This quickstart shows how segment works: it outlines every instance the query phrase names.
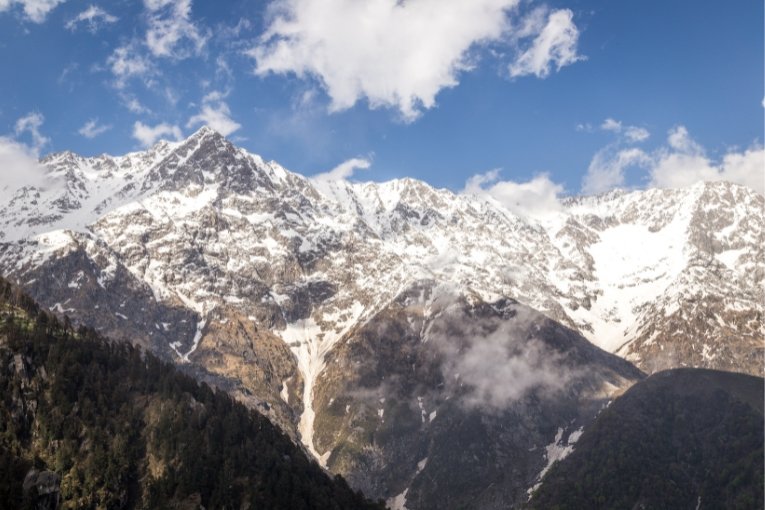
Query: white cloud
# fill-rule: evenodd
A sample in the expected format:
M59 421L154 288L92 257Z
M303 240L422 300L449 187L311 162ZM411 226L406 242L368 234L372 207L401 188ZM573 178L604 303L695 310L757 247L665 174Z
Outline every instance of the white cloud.
M600 126L601 130L623 135L624 139L629 142L635 143L644 141L650 137L650 132L644 128L636 126L624 126L621 121L616 120L612 118L606 118Z
M442 372L447 391L459 396L458 403L469 408L479 408L490 412L502 410L531 392L553 394L563 389L582 374L565 361L565 355L548 345L536 336L543 319L539 314L521 306L517 306L506 320L482 317L478 323L476 317L462 311L447 311L438 315L429 329L428 341L434 350L440 354ZM439 300L454 299L442 295Z
M106 61L109 66L112 73L115 77L115 86L118 88L124 88L128 80L132 78L144 78L154 72L154 68L152 62L142 55L134 43L118 47L114 51Z
M622 123L619 121L607 117L601 125L600 128L605 131L609 131L617 133L621 132L622 128Z
M582 193L589 195L602 193L612 189L624 186L626 178L626 170L631 167L650 167L651 159L642 149L632 148L620 149L618 145L612 144L597 152L593 158L583 179L582 188Z
M192 116L185 127L190 128L200 124L206 125L217 131L223 136L227 136L241 128L241 125L232 119L230 109L224 100L226 95L215 91L206 95L203 99L201 111L196 115Z
M398 109L405 120L412 121L425 109L433 107L440 89L457 86L459 73L472 68L470 50L485 44L502 40L507 34L509 11L519 5L519 0L409 0L405 2L393 0L275 0L270 7L270 22L258 45L247 53L256 60L257 75L293 73L300 77L310 76L318 80L331 99L330 110L337 111L349 108L365 97L371 108L390 107Z
M137 114L141 114L150 113L150 110L147 108L136 98L126 94L121 94L120 98L123 104L127 109L133 113Z
M324 182L346 180L353 176L356 170L365 170L371 167L371 160L364 158L352 158L340 164L328 172L317 174L311 177L312 180L316 182Z
M185 58L193 54L199 54L207 42L208 36L200 31L196 24L191 21L191 0L144 0L144 4L147 10L149 27L146 33L146 45L155 57L169 57L179 59Z
M490 197L512 212L524 217L537 217L559 210L561 206L559 197L564 191L563 186L552 181L547 174L541 174L526 182L500 181L499 177L500 171L497 169L471 177L466 183L462 193Z
M650 137L650 133L647 129L640 127L632 126L628 126L624 131L624 135L627 140L634 143L639 142L645 141Z
M106 132L112 128L112 125L98 125L98 119L89 119L77 132L84 137L90 139L94 138Z
M15 124L15 134L17 137L25 133L29 133L33 144L31 146L36 155L38 154L41 148L51 141L41 134L39 130L44 121L44 115L34 112L26 115L26 116L19 118Z
M686 154L703 155L704 151L700 145L691 138L685 126L680 125L673 128L669 131L667 141L670 147L675 150Z
M11 199L16 190L23 186L43 187L47 185L46 172L43 166L39 164L40 149L51 141L41 134L39 130L45 120L41 113L31 113L18 119L14 127L13 137L7 136L0 136L0 203L4 203ZM16 139L25 134L29 134L32 144L26 144Z
M650 153L634 147L625 148L618 142L610 144L596 153L591 162L582 184L582 194L596 194L626 185L626 171L630 168L637 168L643 170L649 187L670 188L683 188L701 181L727 181L749 187L761 193L765 193L765 151L760 145L755 145L743 151L732 150L725 154L719 162L710 159L701 145L693 140L684 126L677 126L668 132L666 145Z
M542 14L544 10L537 9L523 22L521 35L537 34L530 45L521 52L509 67L510 77L533 75L543 79L549 75L553 67L558 70L585 58L577 54L579 31L573 21L573 14L571 10L563 9L550 12L546 19Z
M54 9L58 5L64 2L66 0L0 0L0 12L6 11L14 5L18 5L22 7L25 15L30 21L37 23L42 23L45 19L50 11Z
M90 33L95 33L102 27L107 24L112 24L118 21L117 17L110 14L98 6L90 5L87 9L83 11L66 23L65 27L71 31L75 31L80 24L84 24Z
M31 186L42 187L45 183L45 169L39 164L37 150L5 136L0 136L0 202L7 203L13 196L14 192L23 186Z
M657 151L653 168L650 171L650 186L666 188L679 188L689 186L701 181L727 181L749 187L765 195L765 150L760 146L753 146L743 152L729 151L720 162L715 162L707 156L703 147L692 139L684 126L678 126L669 131L667 140L668 146Z
M162 123L152 127L137 121L134 125L132 137L138 141L142 146L147 147L152 145L158 140L170 137L177 141L182 138L182 133L180 129L177 125L171 125L167 123Z

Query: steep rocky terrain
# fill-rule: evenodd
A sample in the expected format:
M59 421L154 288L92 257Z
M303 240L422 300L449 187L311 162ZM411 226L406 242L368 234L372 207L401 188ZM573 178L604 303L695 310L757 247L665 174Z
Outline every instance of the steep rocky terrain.
M656 374L637 384L613 402L583 434L570 456L552 467L530 503L531 508L547 509L694 508L763 508L763 379L746 375L699 369L675 369Z
M516 498L533 484L550 456L566 450L572 419L592 420L599 405L637 380L641 374L583 343L582 336L606 351L625 357L647 372L674 366L699 366L761 374L763 363L764 198L752 190L726 183L703 183L681 190L616 191L602 196L570 199L543 217L518 216L485 196L458 195L408 178L379 184L307 179L236 147L206 127L185 141L160 143L143 153L87 158L70 153L53 154L41 161L46 184L22 187L0 209L0 269L51 310L117 338L137 343L265 413L334 471L346 474L355 485L413 508L426 507L434 492L452 481L430 472L437 465L423 460L453 447L470 427L483 427L492 439L475 450L536 451L523 457L523 473L513 473L506 493L489 491L499 483L484 477L486 505L502 497ZM469 361L448 353L474 354L469 347L431 341L427 332L454 329L442 321L455 313L468 341L481 327L516 331L497 343L523 338L545 348L538 358L566 359L562 365L521 365L532 382L496 406L470 407L475 392L493 395L479 381L454 383L455 368ZM541 374L561 369L594 371L593 379L577 383L577 394L561 394L533 405L524 402L549 386ZM505 304L554 321L543 337L506 317ZM512 413L531 431L522 439L503 440L497 428L505 424ZM513 462L511 458L486 461L496 474ZM474 473L473 453L455 451L463 463ZM451 311L445 315L433 312L439 305Z
M341 473L370 496L397 494L389 501L395 509L464 508L500 509L523 503L547 466L568 448L615 393L641 379L643 375L630 364L593 346L577 333L510 299L487 303L475 294L455 294L455 289L423 281L399 296L369 321L349 334L348 340L337 347L314 388L313 409L315 413L312 441L318 455L333 472Z

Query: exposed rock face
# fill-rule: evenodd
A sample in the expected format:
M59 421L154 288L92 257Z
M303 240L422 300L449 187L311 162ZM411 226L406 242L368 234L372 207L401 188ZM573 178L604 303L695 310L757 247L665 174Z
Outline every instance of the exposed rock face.
M765 201L762 196L746 188L725 183L709 183L682 190L651 190L639 193L614 192L605 196L572 200L567 204L573 218L558 235L557 242L584 266L592 259L597 289L588 298L590 310L571 310L575 324L593 342L634 362L649 373L673 367L705 367L762 375L764 326L763 317L765 262Z
M407 509L448 508L505 508L526 502L528 488L536 484L549 459L546 446L575 437L615 395L643 377L632 365L595 347L577 333L510 299L487 303L474 294L454 296L453 289L423 281L395 299L367 323L351 332L347 341L338 346L314 388L314 446L331 470L342 474L368 494L388 498L391 505L405 502Z
M30 502L35 510L55 510L59 508L60 496L60 477L56 473L49 471L38 471L34 469L28 472L23 482L23 491L25 496Z
M46 306L114 337L139 343L258 408L334 469L377 495L392 497L411 487L405 499L410 508L425 507L449 479L445 473L430 487L414 472L436 469L417 463L446 448L469 429L484 427L493 438L475 449L513 451L568 441L573 413L555 407L592 409L574 394L529 404L525 392L497 413L468 412L460 402L472 400L444 375L449 358L426 337L424 327L451 329L426 313L432 290L446 287L471 328L506 319L475 311L510 298L579 333L604 350L624 356L648 372L668 366L705 366L761 374L763 363L764 198L750 189L725 183L708 183L681 190L654 190L572 199L544 218L521 217L485 197L458 195L409 179L380 183L315 182L239 149L205 127L181 143L162 142L147 151L119 157L84 158L67 152L43 159L50 178L47 187L22 187L9 203L0 205L0 268ZM353 388L376 388L382 382L400 404L382 410L384 416L399 413L397 430L378 436L380 407L367 413L367 393ZM521 498L521 484L534 482L546 452L529 456L508 493L485 492L486 506L496 497ZM534 428L524 440L500 431L509 423L505 413L533 415ZM441 408L426 428L411 406L419 395L428 413ZM624 375L611 392L635 379ZM552 337L582 340L571 332ZM570 352L573 346L555 346L555 352ZM493 465L511 466L510 456ZM370 472L381 482L372 486Z

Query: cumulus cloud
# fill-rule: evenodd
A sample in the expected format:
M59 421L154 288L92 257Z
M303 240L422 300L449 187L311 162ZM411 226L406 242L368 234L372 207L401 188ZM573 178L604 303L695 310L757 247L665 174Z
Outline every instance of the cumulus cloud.
M500 181L500 171L496 169L491 171L471 177L466 183L462 193L489 197L514 213L524 217L538 217L559 210L561 206L559 197L564 191L563 186L552 181L547 174L541 174L526 182Z
M690 186L701 181L727 181L749 187L761 193L765 193L765 152L761 146L754 145L743 151L732 149L718 161L711 159L701 145L692 138L685 126L676 126L669 131L665 145L651 152L634 147L626 147L620 142L610 144L595 154L582 181L582 194L597 194L625 185L627 170L638 169L648 182L648 187L679 188ZM641 141L626 134L629 128L620 129L629 141Z
M105 25L114 23L118 21L117 17L110 14L100 7L91 4L89 7L67 22L65 26L69 31L75 31L80 25L84 25L89 32L95 33Z
M50 12L57 6L66 0L0 0L0 12L8 10L15 5L21 6L27 19L36 23L42 23Z
M182 133L180 129L177 125L171 125L167 123L163 123L153 126L149 126L137 121L134 125L132 137L138 141L144 148L153 145L157 140L169 137L175 140L182 139Z
M677 126L669 131L667 141L668 146L658 150L654 157L654 164L649 173L651 186L666 188L678 188L688 186L700 181L727 181L749 187L765 195L765 150L760 146L753 146L742 152L730 151L717 163L707 156L703 147L693 140L684 126Z
M519 0L411 0L404 2L392 0L275 0L271 5L269 26L257 45L248 52L256 61L256 73L260 75L293 73L300 77L311 76L318 80L331 98L330 110L335 111L349 108L365 97L372 108L389 107L398 109L405 120L413 120L421 113L421 109L433 107L439 90L457 85L459 73L472 67L469 51L475 46L502 39L507 26L507 13L519 4Z
M573 21L573 12L567 9L555 10L548 13L545 9L535 9L521 25L520 36L536 34L532 41L520 52L514 62L509 65L510 77L518 77L528 75L534 75L541 79L548 76L553 68L559 70L563 67L584 59L577 51L579 31Z
M198 125L207 125L224 136L227 136L241 128L241 125L232 119L230 109L224 100L226 95L219 92L215 91L208 94L203 98L202 107L199 113L191 117L186 126L188 129Z
M191 21L191 0L144 0L144 5L147 11L149 27L146 33L146 44L152 54L157 57L169 57L179 59L185 58L193 54L199 54L204 47L209 37L201 31L197 25Z
M440 91L457 85L460 74L475 67L479 50L491 45L512 45L516 55L509 68L511 76L534 75L543 79L552 71L582 59L577 53L578 32L570 10L536 9L519 23L512 23L521 0L409 0L405 2L394 0L275 0L270 4L268 28L248 54L255 59L255 72L259 75L292 73L302 78L315 78L331 99L330 111L344 111L365 98L371 108L388 107L397 109L405 121L413 121L426 109L432 108Z
M99 125L98 119L89 119L77 132L84 137L90 139L94 138L108 131L112 128L112 125Z

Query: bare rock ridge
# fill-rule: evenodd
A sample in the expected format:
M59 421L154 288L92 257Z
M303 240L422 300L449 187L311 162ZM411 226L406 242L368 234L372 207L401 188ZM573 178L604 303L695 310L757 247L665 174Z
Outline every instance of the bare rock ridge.
M521 502L550 458L568 450L578 428L592 420L602 404L643 376L616 354L650 373L665 368L691 366L762 374L765 198L750 189L719 181L676 190L618 191L595 197L571 198L543 217L520 216L486 197L456 194L409 178L382 183L316 182L234 146L213 130L204 127L183 142L161 142L146 151L119 156L82 157L71 153L52 154L41 161L45 178L13 191L11 199L0 205L0 269L50 309L95 327L109 336L137 342L260 409L328 466L374 496L389 498L393 507L424 508L452 484L450 506L459 507L460 486L430 461L437 455L484 477L477 485L488 509L505 498ZM477 377L476 362L500 359L496 379ZM481 430L487 442L461 452L462 439ZM572 394L557 387L550 373L571 375ZM502 491L488 490L507 469ZM509 423L528 428L520 440ZM500 445L504 453L498 459L487 453ZM509 384L519 391L497 391Z

